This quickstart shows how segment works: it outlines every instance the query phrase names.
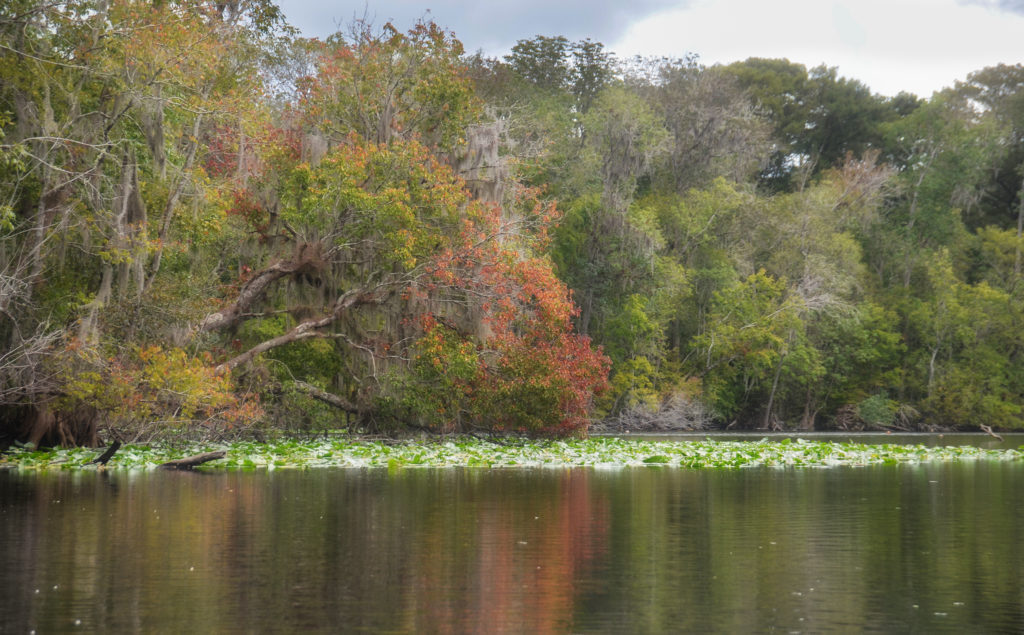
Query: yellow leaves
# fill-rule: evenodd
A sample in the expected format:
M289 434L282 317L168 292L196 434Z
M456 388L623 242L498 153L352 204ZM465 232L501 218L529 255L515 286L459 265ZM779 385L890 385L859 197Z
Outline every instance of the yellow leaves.
M406 270L412 270L416 265L417 259L413 252L416 244L416 240L412 232L406 229L402 229L397 232L397 242L399 246L398 254Z
M132 261L131 253L125 249L114 248L98 251L98 257L104 262L115 265L122 264L126 264Z
M260 415L258 404L252 398L240 398L234 394L234 386L229 376L217 373L208 352L194 358L180 348L165 349L159 346L141 347L132 353L101 359L95 355L95 350L73 343L57 356L57 367L63 382L64 402L88 402L114 420L135 421L158 417L163 420L184 422L200 418L204 419L216 417L232 422L253 418Z

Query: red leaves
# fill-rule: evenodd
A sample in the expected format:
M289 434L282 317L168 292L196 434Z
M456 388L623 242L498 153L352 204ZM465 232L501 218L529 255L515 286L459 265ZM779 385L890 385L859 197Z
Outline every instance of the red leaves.
M262 234L268 229L269 219L269 215L255 195L248 190L241 190L232 193L233 201L231 206L227 212L229 215L241 217L246 223Z
M462 377L455 409L472 419L475 426L543 434L566 434L586 429L592 398L606 388L610 360L592 347L588 338L572 333L571 318L578 312L565 285L556 277L547 258L529 255L532 239L513 232L523 223L501 218L500 212L480 205L478 221L463 224L463 235L454 241L464 248L441 250L428 268L433 290L461 291L472 303L481 323L487 326L488 335L476 345L478 373ZM541 235L553 213L550 205L536 203L531 209L542 212L536 235ZM421 322L427 342L436 336L439 321L433 316L425 316ZM426 357L435 369L441 368L436 357Z

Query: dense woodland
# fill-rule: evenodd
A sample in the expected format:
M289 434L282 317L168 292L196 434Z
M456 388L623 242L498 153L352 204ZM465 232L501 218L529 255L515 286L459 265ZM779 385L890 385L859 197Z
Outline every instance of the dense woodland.
M729 426L779 429L1016 428L1024 426L1024 65L985 68L931 97L882 97L832 69L763 58L708 68L695 59L619 59L598 42L543 36L522 40L501 60L466 53L454 35L428 22L403 33L390 25L355 24L324 41L301 38L269 0L71 0L8 0L0 12L0 442L93 444L105 433L128 439L265 430L480 431L558 435L583 433L594 420L627 427Z

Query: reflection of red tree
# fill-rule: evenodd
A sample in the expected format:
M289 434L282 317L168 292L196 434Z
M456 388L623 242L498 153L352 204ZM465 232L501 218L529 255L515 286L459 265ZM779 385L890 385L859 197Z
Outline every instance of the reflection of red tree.
M522 597L519 617L531 632L563 632L572 628L578 579L586 575L596 558L606 553L609 520L608 505L605 499L594 500L591 489L591 470L567 470L563 474L559 484L561 492L556 501L554 519L535 537L540 540L539 553L528 561L536 560L537 564L526 574L533 573L533 588ZM514 614L506 623L515 624Z
M457 528L455 533L463 543L442 548L440 536L421 552L421 566L417 566L416 621L416 631L519 632L544 633L572 630L577 582L608 549L609 505L604 498L597 499L591 489L591 470L566 470L558 481L556 492L540 492L533 498L507 498L499 491L496 498L481 502L478 508L469 510L464 520L474 526ZM454 558L447 561L441 554ZM447 580L451 585L437 584Z

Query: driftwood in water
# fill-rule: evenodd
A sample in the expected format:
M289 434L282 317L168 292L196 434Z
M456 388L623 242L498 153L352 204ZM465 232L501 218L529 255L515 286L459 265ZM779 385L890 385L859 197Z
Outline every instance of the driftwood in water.
M1000 441L1004 441L1003 437L993 431L992 428L984 424L980 424L980 428L989 435L999 440Z
M196 466L204 463L225 457L226 451L216 451L203 453L167 462L158 467L162 469L189 470Z
M122 444L120 440L115 440L101 455L89 462L91 464L93 463L105 466L110 459L115 454Z

